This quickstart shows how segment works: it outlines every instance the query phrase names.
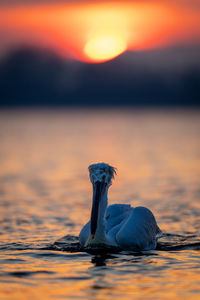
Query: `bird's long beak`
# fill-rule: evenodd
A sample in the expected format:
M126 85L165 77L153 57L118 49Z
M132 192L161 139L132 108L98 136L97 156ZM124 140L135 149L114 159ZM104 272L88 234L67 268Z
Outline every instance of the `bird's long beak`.
M103 182L98 181L93 184L93 201L91 215L91 222L90 226L91 234L92 239L94 239L97 228L98 223L99 209L101 200L105 191L106 184Z

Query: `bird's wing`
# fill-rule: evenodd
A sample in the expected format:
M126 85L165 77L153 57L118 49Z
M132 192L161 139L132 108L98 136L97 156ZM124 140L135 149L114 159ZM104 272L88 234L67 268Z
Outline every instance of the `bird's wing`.
M130 216L124 220L120 229L116 235L116 240L119 246L123 248L134 248L144 250L156 249L156 245L157 235L161 232L157 224L154 216L150 210L144 207L137 207L131 210Z
M124 219L128 217L132 209L132 208L130 205L126 204L113 204L109 206L108 207L106 211L106 231L107 233L111 230L116 226L120 224Z

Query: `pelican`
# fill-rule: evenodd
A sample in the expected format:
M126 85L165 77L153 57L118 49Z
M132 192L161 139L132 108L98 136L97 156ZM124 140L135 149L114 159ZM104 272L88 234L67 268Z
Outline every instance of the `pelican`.
M157 240L161 232L157 224L153 213L147 208L139 206L134 208L127 204L114 204L107 207L108 201L108 190L116 173L116 169L113 167L105 163L97 163L89 166L89 174L90 180L93 186L93 198L91 214L91 218L89 222L84 225L79 235L79 240L82 247L118 247L125 250L133 249L136 250L153 250L156 248Z

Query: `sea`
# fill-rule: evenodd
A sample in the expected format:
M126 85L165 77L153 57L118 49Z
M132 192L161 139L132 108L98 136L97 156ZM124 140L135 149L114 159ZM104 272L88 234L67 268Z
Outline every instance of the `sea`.
M111 108L88 109L74 108L40 108L0 109L0 300L93 299L176 300L189 299L200 300L200 109L183 108ZM136 252L132 251L91 253L79 247L78 236L82 226L90 219L92 188L88 175L88 166L96 162L105 162L117 168L117 174L109 192L109 204L122 203L147 207L152 211L163 234L155 250Z

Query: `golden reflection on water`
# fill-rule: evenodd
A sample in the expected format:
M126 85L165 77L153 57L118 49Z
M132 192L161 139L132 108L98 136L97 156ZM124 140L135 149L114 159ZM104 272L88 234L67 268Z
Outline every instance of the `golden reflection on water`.
M91 162L104 161L117 167L119 173L109 192L109 203L130 203L134 206L141 205L149 207L155 214L161 229L167 233L195 236L199 238L200 222L200 191L199 187L200 169L200 143L199 138L200 124L198 111L112 111L33 111L1 111L0 116L0 134L1 138L0 159L0 218L1 222L0 237L0 279L1 283L0 292L1 299L58 299L62 298L105 299L115 298L124 299L200 299L199 279L199 261L200 257L199 250L194 249L178 251L154 251L145 255L115 255L103 258L83 253L70 254L65 252L38 249L68 234L77 235L90 216L91 196L91 188L88 177L87 167Z

